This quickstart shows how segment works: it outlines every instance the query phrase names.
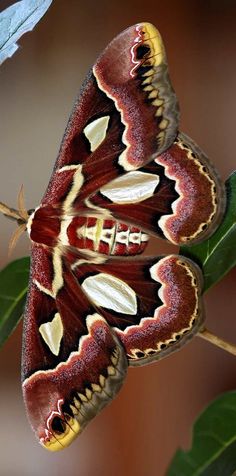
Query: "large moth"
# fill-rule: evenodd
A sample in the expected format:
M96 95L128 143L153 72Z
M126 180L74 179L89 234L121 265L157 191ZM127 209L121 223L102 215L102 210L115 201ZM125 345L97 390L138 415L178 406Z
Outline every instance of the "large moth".
M142 365L157 360L178 349L201 328L203 321L201 298L202 277L197 265L180 255L158 256L142 256L151 234L166 239L177 245L201 241L213 233L221 219L224 209L224 189L215 170L199 147L188 137L178 131L179 113L178 103L169 78L166 56L161 36L154 26L148 23L140 23L129 28L116 37L103 52L88 75L70 118L47 190L39 207L29 213L19 212L21 224L26 227L31 241L32 254L30 283L24 317L22 368L23 393L29 420L41 444L49 450L59 450L69 445L85 426L116 394L123 383L128 365Z

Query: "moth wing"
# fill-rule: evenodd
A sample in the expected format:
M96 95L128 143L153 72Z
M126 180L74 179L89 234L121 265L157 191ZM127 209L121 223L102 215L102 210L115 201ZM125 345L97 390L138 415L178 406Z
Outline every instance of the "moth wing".
M178 122L178 107L177 100L169 79L166 56L161 36L154 26L148 23L141 23L131 27L124 31L113 40L99 57L87 78L69 120L50 182L42 203L45 205L60 204L71 185L76 179L76 171L80 170L81 178L78 182L77 193L77 199L80 203L89 195L111 180L129 170L135 170L149 162L172 144L177 134Z
M196 333L201 325L204 317L201 301L201 289L202 283L201 272L193 262L179 255L171 255L164 257L128 258L130 259L112 258L101 264L95 262L91 264L76 259L71 263L72 269L86 295L104 317L108 323L113 329L124 346L130 365L141 365L160 358L177 349Z
M214 232L222 218L225 208L225 189L215 169L201 149L185 134L180 133L169 149L158 156L151 162L138 170L128 172L105 185L89 197L90 206L104 210L108 210L115 219L120 220L140 226L142 229L167 239L175 244L182 244L196 242L205 239Z
M68 446L81 431L88 422L92 418L116 395L122 384L126 373L127 361L124 351L118 339L102 316L87 298L76 279L64 261L62 265L63 269L62 275L59 263L59 256L52 255L50 251L34 244L32 253L31 278L24 318L24 332L22 366L22 377L23 393L29 420L41 444L50 450L56 451ZM58 265L54 276L53 271L56 261Z

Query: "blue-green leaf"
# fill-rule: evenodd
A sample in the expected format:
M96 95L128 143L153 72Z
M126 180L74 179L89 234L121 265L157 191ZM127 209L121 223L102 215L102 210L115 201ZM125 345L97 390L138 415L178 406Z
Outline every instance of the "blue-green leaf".
M6 266L0 273L0 346L2 345L16 327L22 315L24 307L28 285L29 275L29 258L27 257L15 261Z
M18 48L17 42L21 36L27 32L32 30L47 10L51 4L53 0L23 0L14 4L0 13L0 65L8 58L11 57Z
M236 468L236 391L225 394L219 397L207 407L197 420L193 429L193 435L192 446L189 451L178 450L175 455L165 476L232 476Z

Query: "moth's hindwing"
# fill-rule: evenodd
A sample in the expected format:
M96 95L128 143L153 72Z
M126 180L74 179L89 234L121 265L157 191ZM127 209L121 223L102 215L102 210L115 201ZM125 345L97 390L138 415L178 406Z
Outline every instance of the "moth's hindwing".
M164 238L175 244L192 244L203 240L213 233L219 224L224 214L226 201L225 196L225 189L215 169L201 149L185 134L179 133L172 146L166 151L156 157L153 161L136 171L131 171L111 181L90 197L91 206L109 210L112 216L119 220L123 220L129 223L134 223L142 229Z
M204 315L201 296L202 278L200 270L193 262L179 255L171 255L164 257L152 257L126 260L110 260L106 263L93 265L74 261L72 268L83 290L88 297L100 311L106 320L116 333L125 348L130 365L142 365L161 358L178 349L197 332L203 323Z

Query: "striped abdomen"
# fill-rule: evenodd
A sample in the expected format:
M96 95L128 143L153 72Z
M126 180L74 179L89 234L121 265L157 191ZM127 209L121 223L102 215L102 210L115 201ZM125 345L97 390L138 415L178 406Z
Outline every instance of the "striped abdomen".
M138 228L133 226L129 225L110 219L106 219L84 216L82 217L74 217L69 225L67 229L67 234L70 245L80 249L87 249L108 255L135 255L143 252L148 242L149 237Z

